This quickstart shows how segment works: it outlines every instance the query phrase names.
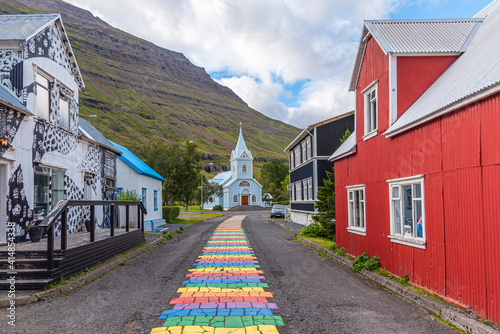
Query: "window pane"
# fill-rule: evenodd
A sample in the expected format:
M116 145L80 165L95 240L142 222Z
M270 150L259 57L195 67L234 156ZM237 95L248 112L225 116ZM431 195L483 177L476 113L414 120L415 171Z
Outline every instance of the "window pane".
M413 236L414 224L412 216L412 186L410 185L406 185L402 187L403 193L403 206L404 218L403 235L408 236Z
M48 80L44 77L37 73L36 76L36 82L40 84L41 86L42 84L45 88L49 88L49 84Z
M361 202L360 205L360 227L363 228L365 227L364 214L365 210L365 206L363 202Z
M59 99L60 117L60 126L69 129L70 125L70 115L69 102L65 100L61 99Z
M396 187L392 187L392 198L396 199L399 198L399 186L394 186Z
M393 201L394 217L394 227L393 225L394 234L402 234L401 231L401 204L400 200L395 200L397 201Z
M37 87L36 106L37 116L47 120L49 119L49 91L38 84Z
M414 186L414 198L419 198L423 197L421 195L421 184L420 183L412 185Z
M349 226L354 226L354 215L353 202L349 202L349 216L350 220L349 222Z
M414 221L417 222L416 225L415 237L419 238L423 238L423 220L422 205L422 201L420 200L415 200L414 203Z
M55 206L58 202L64 199L64 171L56 170L52 170L52 195L51 208Z
M354 194L354 201L355 219L355 226L358 227L360 226L360 222L359 201L359 191L355 191Z
M43 217L47 215L49 211L49 184L50 172L49 168L37 166L35 166L34 171L34 194L35 192L34 201L34 214L35 218L39 217Z
M349 191L349 200L353 200L353 191Z

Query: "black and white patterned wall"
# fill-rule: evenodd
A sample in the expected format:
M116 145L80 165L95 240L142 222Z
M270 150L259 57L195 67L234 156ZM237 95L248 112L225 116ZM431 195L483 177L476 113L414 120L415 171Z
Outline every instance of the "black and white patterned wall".
M41 162L45 154L49 152L58 152L64 155L76 150L78 140L75 132L71 134L65 131L60 130L50 125L43 121L39 120L35 123L33 139L33 161L37 162Z
M27 239L26 227L33 218L33 214L26 197L23 174L23 171L20 165L15 170L9 180L9 191L7 205L8 217L9 221L15 223L16 235L16 242L26 241Z
M14 110L0 107L0 136L8 135L8 141L10 145L13 141L19 129L21 123L25 115ZM7 147L0 146L0 159L6 153Z
M24 59L39 57L49 58L64 68L75 77L74 71L75 69L69 60L63 43L59 34L59 32L55 24L53 24L27 42L24 47Z

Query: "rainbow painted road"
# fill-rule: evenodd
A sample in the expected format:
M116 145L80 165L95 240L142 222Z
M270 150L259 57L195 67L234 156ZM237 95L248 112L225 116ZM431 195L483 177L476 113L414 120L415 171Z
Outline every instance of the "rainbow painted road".
M184 287L178 289L179 297L171 299L170 304L174 307L159 314L159 320L165 320L163 327L153 328L151 334L163 333L174 334L279 334L277 326L285 326L282 317L273 315L273 310L277 309L277 305L268 301L273 297L272 293L264 290L269 287L267 283L261 283L265 278L242 227L242 222L245 216L233 216L220 224L211 236L198 259L183 282Z

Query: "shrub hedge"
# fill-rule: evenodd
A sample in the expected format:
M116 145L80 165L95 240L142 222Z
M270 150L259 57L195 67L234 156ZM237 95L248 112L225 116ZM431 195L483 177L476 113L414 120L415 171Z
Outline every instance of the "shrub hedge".
M167 223L171 223L178 217L180 213L180 209L179 207L171 206L163 206L163 218Z
M223 205L215 205L212 210L213 211L224 211L223 207L221 206Z

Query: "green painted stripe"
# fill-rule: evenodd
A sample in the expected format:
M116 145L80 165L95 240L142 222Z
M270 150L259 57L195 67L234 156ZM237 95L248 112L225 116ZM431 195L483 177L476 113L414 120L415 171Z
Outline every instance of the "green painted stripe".
M162 327L185 326L199 326L222 327L240 328L244 327L266 325L285 326L284 322L281 316L205 316L187 316L183 317L176 317L168 318Z

